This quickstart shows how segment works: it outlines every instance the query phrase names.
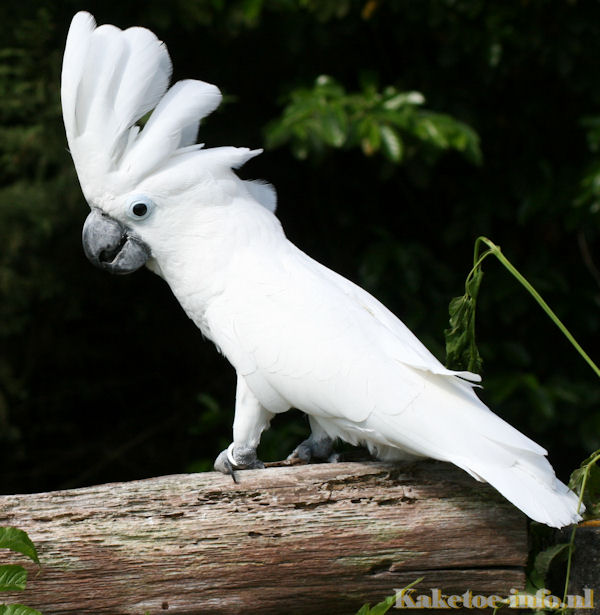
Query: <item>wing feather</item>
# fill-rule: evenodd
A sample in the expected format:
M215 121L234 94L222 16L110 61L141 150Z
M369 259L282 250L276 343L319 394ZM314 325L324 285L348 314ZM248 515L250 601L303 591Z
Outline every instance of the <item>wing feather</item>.
M391 357L415 368L437 374L448 376L456 376L474 382L481 382L481 376L468 371L456 371L445 368L440 362L420 341L401 320L380 302L366 291L352 282L314 260L298 250L306 265L332 282L349 300L347 307L351 305L360 311L361 326L370 331L384 352L388 353Z

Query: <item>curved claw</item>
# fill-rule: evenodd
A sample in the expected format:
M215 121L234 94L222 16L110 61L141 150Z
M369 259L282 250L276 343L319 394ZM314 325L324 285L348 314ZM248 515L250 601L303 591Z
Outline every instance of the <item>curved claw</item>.
M313 455L312 455L310 447L304 441L296 447L286 458L288 460L298 460L304 463L309 463Z
M236 484L239 482L237 477L233 466L228 458L228 449L226 449L219 454L214 463L214 469L224 474L230 475Z
M225 474L231 475L235 483L239 482L235 472L236 470L249 469L263 469L265 466L263 462L257 458L255 449L239 447L234 447L233 442L229 447L220 453L214 463L214 469Z
M313 459L331 462L336 462L340 461L340 455L333 452L333 440L328 437L317 439L313 435L299 444L287 458L288 460L299 459L305 463L309 463Z

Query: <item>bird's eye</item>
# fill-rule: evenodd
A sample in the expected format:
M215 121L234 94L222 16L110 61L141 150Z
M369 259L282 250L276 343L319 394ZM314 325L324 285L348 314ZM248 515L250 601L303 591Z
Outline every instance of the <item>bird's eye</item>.
M128 210L128 216L132 219L138 221L146 219L151 213L155 206L153 202L147 197L142 195L133 196L129 201Z
M142 217L146 215L148 211L148 209L147 204L139 202L141 203L136 203L132 205L132 213L137 217Z

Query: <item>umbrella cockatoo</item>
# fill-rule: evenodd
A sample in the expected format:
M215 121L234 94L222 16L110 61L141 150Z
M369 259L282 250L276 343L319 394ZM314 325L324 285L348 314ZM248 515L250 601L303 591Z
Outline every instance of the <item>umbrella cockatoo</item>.
M112 25L97 26L91 15L82 11L74 16L68 35L62 73L62 106L67 138L83 193L91 209L83 227L83 246L89 261L111 273L127 274L145 265L165 280L189 317L228 359L238 374L232 444L216 458L215 469L225 472L263 466L255 454L262 433L275 415L294 407L308 414L312 434L292 454L303 459L329 457L336 437L353 444L364 443L376 457L387 460L426 457L454 463L480 481L487 481L532 519L557 527L579 521L577 496L556 478L544 449L491 412L472 390L479 375L446 369L392 312L364 290L310 258L287 239L274 212L277 198L272 187L262 182L242 180L232 171L262 151L231 147L204 148L195 142L200 121L221 103L219 88L197 80L183 80L169 87L171 62L165 45L148 29L134 27L123 31ZM143 130L135 123L152 110Z

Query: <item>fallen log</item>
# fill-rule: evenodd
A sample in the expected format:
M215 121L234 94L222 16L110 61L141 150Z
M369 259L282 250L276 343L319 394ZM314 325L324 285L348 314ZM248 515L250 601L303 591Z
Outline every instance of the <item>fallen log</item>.
M437 587L447 594L508 595L511 588L523 589L527 548L526 517L488 486L477 482L451 465L435 462L400 465L368 462L279 467L239 473L239 484L218 473L178 475L64 491L0 497L0 525L12 525L27 531L38 548L42 568L29 564L30 579L26 591L1 598L5 603L18 602L39 609L46 615L71 614L101 615L273 613L354 613L365 601L377 602L422 576L421 593Z

